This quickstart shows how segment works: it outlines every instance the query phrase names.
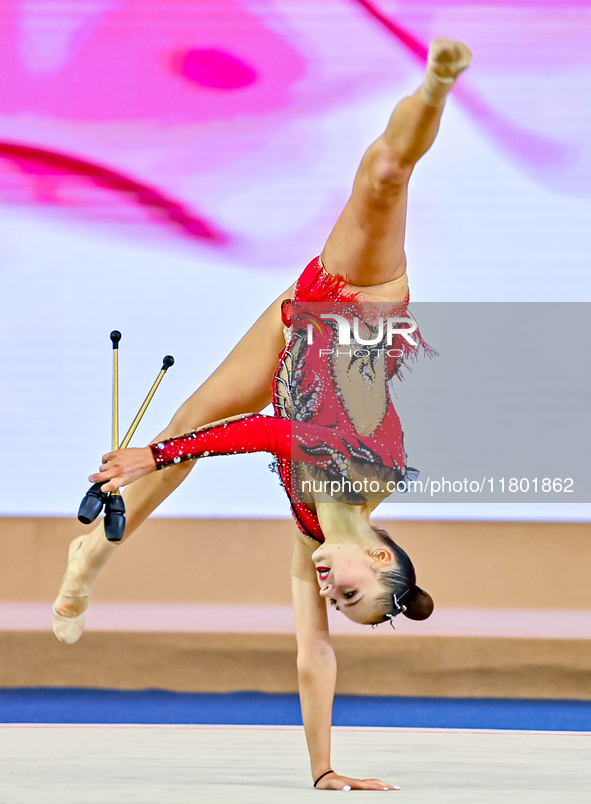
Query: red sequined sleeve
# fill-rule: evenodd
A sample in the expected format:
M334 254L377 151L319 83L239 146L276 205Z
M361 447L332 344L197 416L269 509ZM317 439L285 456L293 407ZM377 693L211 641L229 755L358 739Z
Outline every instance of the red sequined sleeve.
M279 457L290 458L291 442L291 422L257 414L238 419L150 445L158 470L169 465L207 456L262 452L271 452Z
M367 465L367 475L379 474L380 469L394 469L404 471L404 454L402 443L386 444L380 440L354 433L344 433L329 427L304 423L276 417L255 414L150 445L158 469L185 461L208 456L263 452L268 452L284 460L289 460L330 470L335 474L346 473L350 462Z

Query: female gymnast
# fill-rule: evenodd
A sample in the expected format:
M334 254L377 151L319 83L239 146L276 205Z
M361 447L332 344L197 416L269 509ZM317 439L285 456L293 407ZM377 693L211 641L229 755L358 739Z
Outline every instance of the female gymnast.
M400 322L392 333L392 348L387 348L387 331L378 321L385 316L404 318L408 297L404 240L408 181L415 165L435 140L447 94L472 58L465 44L438 38L431 43L424 82L417 92L397 105L383 134L365 151L350 196L320 256L311 262L297 281L270 306L206 382L181 406L169 425L149 447L109 452L91 481L104 483L103 492L132 484L126 493L128 537L187 476L197 457L264 450L276 455L276 464L299 527L292 564L292 585L300 698L314 786L320 789L392 790L397 788L378 779L357 780L334 772L330 760L331 717L336 678L336 662L329 635L325 600L354 621L372 624L392 619L401 613L418 620L428 617L434 605L429 595L416 585L415 571L407 554L384 532L371 526L370 513L408 475L400 425L387 385L412 350ZM84 627L92 584L118 545L106 541L102 524L70 544L67 571L53 609L55 633L60 640L71 644L79 639ZM340 323L336 313L359 319L354 341L375 346L355 351L356 360L335 347ZM273 401L275 417L256 414ZM309 349L311 330L316 331L315 350Z

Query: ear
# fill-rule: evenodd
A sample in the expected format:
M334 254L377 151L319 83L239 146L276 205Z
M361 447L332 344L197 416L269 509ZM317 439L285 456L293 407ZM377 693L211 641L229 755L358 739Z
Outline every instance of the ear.
M385 546L381 546L378 548L373 548L369 550L370 558L374 561L381 567L387 566L393 563L395 558L393 551Z

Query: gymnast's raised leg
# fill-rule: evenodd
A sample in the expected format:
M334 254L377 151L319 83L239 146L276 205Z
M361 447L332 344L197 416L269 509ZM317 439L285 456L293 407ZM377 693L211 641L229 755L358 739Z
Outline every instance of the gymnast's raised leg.
M329 273L345 276L354 289L366 288L366 294L379 299L382 285L404 275L406 268L404 249L408 182L418 160L429 150L437 134L447 95L454 85L458 75L469 66L472 54L465 44L437 38L431 44L424 83L413 95L402 100L396 107L383 134L370 146L363 157L355 179L351 196L330 235L322 253L323 264Z

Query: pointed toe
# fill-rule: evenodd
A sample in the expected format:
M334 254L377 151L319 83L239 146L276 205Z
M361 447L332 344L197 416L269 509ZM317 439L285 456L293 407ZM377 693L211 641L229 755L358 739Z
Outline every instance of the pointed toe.
M79 640L84 630L87 616L87 609L75 617L69 617L59 614L53 607L53 629L58 640L66 644L74 644Z

